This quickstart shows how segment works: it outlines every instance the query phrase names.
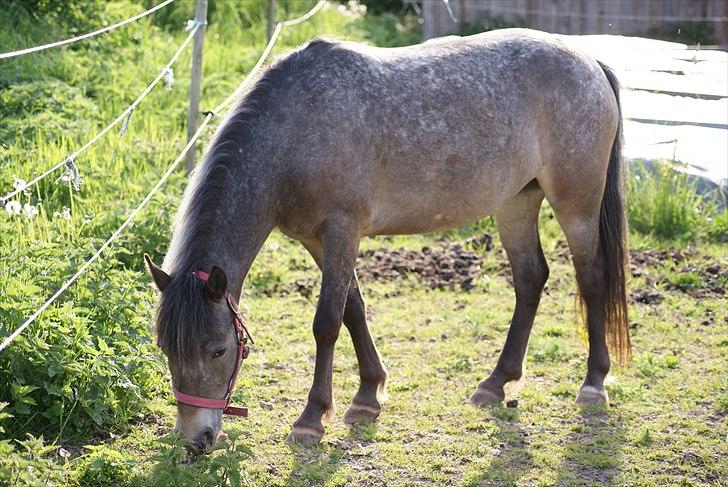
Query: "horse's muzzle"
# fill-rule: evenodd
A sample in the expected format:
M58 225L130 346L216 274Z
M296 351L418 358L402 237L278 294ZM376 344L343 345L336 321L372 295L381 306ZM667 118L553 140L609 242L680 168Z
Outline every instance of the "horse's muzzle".
M193 442L185 446L189 454L196 456L207 453L214 444L216 436L212 428L206 428L201 434L194 438Z

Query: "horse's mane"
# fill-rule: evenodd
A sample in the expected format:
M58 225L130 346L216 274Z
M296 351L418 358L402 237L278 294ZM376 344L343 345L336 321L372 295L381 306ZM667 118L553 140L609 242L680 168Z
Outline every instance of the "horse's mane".
M247 135L263 110L265 103L277 83L295 80L297 74L317 52L330 47L332 43L317 39L307 46L281 58L266 69L243 98L228 115L215 134L203 159L193 173L173 226L173 237L163 267L172 277L171 282L161 295L157 311L156 328L158 345L171 357L191 356L199 352L200 337L215 332L208 327L211 320L212 308L207 300L203 298L202 283L191 274L200 266L205 264L206 253L210 246L211 234L217 224L220 205L225 192L231 183L234 166L244 163L245 146L252 143Z

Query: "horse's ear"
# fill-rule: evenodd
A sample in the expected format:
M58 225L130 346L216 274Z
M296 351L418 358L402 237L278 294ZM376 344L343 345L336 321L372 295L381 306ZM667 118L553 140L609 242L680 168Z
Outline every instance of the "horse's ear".
M145 253L144 256L148 269L157 287L160 292L164 291L171 281L171 277L159 267L154 263L149 255Z
M219 266L213 266L212 268L205 286L205 292L208 298L217 301L223 297L227 288L227 278L225 273Z

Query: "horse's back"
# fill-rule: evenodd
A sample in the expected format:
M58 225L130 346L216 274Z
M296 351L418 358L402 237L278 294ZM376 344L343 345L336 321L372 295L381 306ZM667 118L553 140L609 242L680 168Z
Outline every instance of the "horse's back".
M298 55L307 58L311 74L299 88L305 91L308 85L321 96L308 98L309 108L314 114L312 126L336 130L335 151L322 151L314 180L332 179L341 191L333 191L332 195L358 199L357 207L366 207L365 233L416 233L456 226L489 214L551 164L572 164L587 157L592 149L615 134L604 135L600 128L616 115L613 94L599 64L549 34L523 29L509 29L467 37L450 37L401 48L380 48L347 42L320 40L311 44ZM564 163L564 152L572 154Z

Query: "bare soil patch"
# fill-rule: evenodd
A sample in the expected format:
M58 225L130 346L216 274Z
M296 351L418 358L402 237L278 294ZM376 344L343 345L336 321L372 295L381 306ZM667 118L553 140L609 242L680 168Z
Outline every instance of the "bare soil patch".
M403 248L393 249L383 247L362 252L357 262L357 274L364 281L385 281L416 277L431 289L468 290L474 288L476 279L485 273L483 266L483 254L494 249L492 235L484 234L464 241L453 242L443 237L430 246L424 246L417 250ZM630 297L633 302L654 305L660 304L664 299L664 291L674 291L688 294L697 299L728 295L728 265L705 256L692 247L682 249L672 248L661 250L631 250L629 269L632 276L644 278L648 287L631 289ZM284 294L298 293L307 298L311 297L316 279L300 279L281 290L273 290ZM494 268L492 262L488 271L511 279L510 266L502 249L498 249L499 255ZM562 261L570 260L569 248L565 241L558 241L556 247L556 258ZM666 274L666 264L674 270ZM680 279L684 274L689 279Z
M650 304L662 302L662 296L654 289L659 284L663 289L682 292L699 299L714 296L726 295L728 283L728 267L725 263L717 261L699 253L695 248L689 247L682 249L671 248L662 250L630 250L630 271L633 277L642 277L650 284L650 289L637 290L631 294L634 301ZM664 273L664 269L667 264L675 269L670 275Z
M489 251L493 248L492 238L488 233L481 236L472 238L463 243L456 243L443 239L437 241L437 246L425 246L418 250L380 248L363 252L357 266L358 275L366 280L382 280L397 279L413 275L420 277L429 288L436 289L458 289L469 290L473 288L475 279L483 273L482 268L483 259L480 252Z

